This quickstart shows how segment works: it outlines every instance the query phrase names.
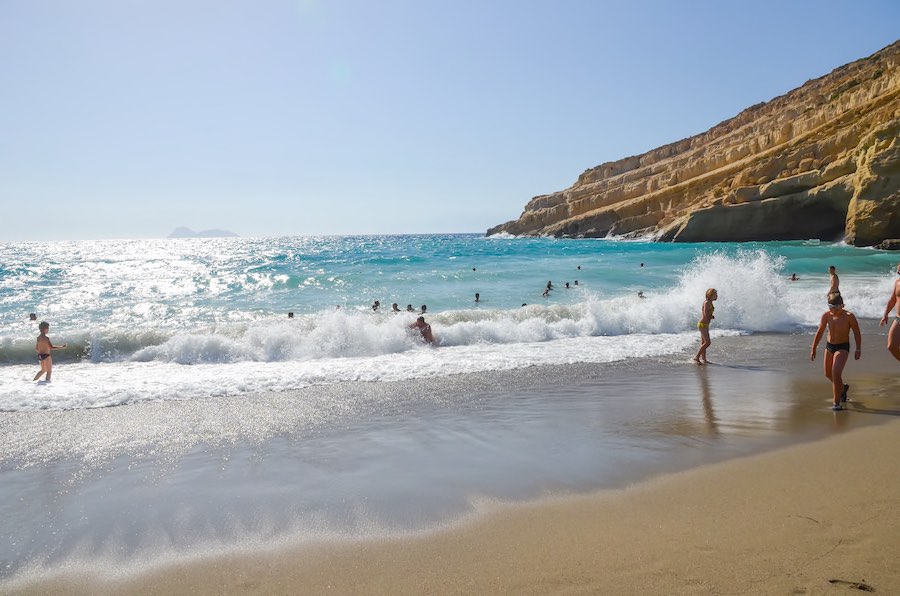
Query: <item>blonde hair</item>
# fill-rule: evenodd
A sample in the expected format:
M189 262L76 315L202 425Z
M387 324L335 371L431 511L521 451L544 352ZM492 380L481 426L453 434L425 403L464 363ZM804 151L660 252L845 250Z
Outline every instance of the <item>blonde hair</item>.
M718 294L715 288L709 288L706 292L705 296L707 300L710 300L714 294Z

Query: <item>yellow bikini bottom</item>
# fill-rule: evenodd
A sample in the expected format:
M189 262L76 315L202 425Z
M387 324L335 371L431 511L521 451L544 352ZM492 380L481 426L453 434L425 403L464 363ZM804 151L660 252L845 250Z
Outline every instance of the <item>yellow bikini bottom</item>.
M697 328L699 329L706 328L710 327L708 323L704 323L701 321L697 323Z

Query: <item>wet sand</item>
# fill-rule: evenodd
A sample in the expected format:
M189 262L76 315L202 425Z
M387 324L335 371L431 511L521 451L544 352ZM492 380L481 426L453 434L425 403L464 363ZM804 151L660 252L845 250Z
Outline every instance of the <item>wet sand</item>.
M687 355L601 367L569 366L412 384L318 390L323 403L334 404L333 390L360 407L309 422L310 394L174 405L4 417L4 452L17 455L4 463L1 513L16 537L28 535L31 545L5 547L5 593L818 593L863 581L887 593L900 589L891 562L897 558L897 463L900 368L884 351L876 326L865 323L864 359L847 367L852 401L848 412L832 413L820 363L808 363L809 336L763 335L718 339L709 353L717 366L695 367ZM156 424L167 431L151 435L163 458L137 439ZM43 452L36 442L21 446L39 428L49 429ZM38 497L47 505L26 505Z
M900 593L897 561L900 556L900 481L895 457L900 449L900 420L815 442L658 478L621 491L515 506L496 507L477 520L443 532L419 537L340 544L331 543L269 552L216 557L126 580L95 583L77 578L46 584L34 592L161 594L170 593L213 594L488 594L843 594L871 588L882 594Z

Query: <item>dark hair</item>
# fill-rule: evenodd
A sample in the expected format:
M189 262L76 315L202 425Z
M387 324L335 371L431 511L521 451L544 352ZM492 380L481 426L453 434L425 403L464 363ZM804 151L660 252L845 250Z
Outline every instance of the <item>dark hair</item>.
M842 306L844 303L841 294L837 292L835 292L828 295L828 302L829 306Z
M49 323L45 321L43 321L39 323L39 330L49 329Z

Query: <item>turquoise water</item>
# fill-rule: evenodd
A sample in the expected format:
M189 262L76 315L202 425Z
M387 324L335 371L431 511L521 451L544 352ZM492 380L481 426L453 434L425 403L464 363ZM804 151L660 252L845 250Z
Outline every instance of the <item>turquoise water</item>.
M814 241L734 244L663 244L639 241L490 237L475 235L409 235L393 236L136 240L0 244L0 408L8 410L74 408L288 389L333 382L417 379L477 371L506 370L537 364L601 362L684 351L696 340L695 321L707 287L719 289L714 334L798 331L815 324L824 307L828 265L836 265L848 307L861 317L879 317L888 293L896 254ZM53 357L61 371L51 392L24 382L33 375L35 323L27 319L31 312L51 323L51 338L70 347ZM440 351L429 350L408 327L418 313L390 314L390 304L426 308ZM111 374L121 379L114 387L105 382ZM555 289L542 295L549 280ZM794 272L800 281L786 280Z

